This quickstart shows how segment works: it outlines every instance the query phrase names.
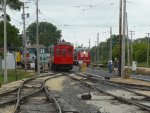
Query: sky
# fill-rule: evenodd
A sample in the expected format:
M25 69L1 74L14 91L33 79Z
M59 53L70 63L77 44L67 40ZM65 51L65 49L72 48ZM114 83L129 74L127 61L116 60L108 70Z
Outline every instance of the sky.
M117 35L119 31L119 1L121 0L39 0L39 20L40 22L45 21L49 22L55 25L58 29L62 30L62 39L64 39L67 41L71 42L75 45L79 45L83 44L83 46L88 47L89 45L89 38L91 41L91 47L95 45L95 41L97 40L97 33L99 33L100 42L105 41L111 35L109 34L110 28L111 25L112 29L112 33ZM128 21L129 31L135 31L135 34L133 35L133 39L144 37L147 35L146 33L150 32L150 0L127 0L127 7ZM30 8L26 9L25 10L26 13L30 13L30 17L26 19L26 27L27 27L33 22L36 20L36 11L35 0L21 0L24 1L31 1L25 5ZM13 10L7 9L7 13L11 16L11 23L17 27L20 31L21 32L23 27L21 18L22 10L19 12ZM129 33L129 37L130 39L130 35Z

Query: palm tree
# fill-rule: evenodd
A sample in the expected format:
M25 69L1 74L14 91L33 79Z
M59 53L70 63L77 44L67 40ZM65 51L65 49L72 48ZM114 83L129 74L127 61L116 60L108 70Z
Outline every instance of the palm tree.
M19 0L6 0L7 2L6 3L11 9L16 10L20 10L23 3ZM0 0L0 4L3 4L4 0Z

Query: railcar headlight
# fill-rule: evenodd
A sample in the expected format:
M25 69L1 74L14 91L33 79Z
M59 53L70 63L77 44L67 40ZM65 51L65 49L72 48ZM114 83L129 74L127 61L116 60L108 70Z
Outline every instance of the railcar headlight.
M86 52L86 51L84 51L83 53L85 56Z

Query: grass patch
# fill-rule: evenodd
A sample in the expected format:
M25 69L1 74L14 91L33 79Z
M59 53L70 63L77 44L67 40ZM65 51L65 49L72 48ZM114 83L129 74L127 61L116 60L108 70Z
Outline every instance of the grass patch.
M33 74L34 73L28 72L23 71L25 70L21 70L17 69L19 70L14 71L16 70L7 70L8 75L7 73L8 78L8 82L6 83L9 83L17 80L21 80L22 79L31 77ZM0 84L4 84L4 77L3 70L0 70Z
M147 67L147 63L145 62L141 62L143 63L137 63L137 66L140 67Z

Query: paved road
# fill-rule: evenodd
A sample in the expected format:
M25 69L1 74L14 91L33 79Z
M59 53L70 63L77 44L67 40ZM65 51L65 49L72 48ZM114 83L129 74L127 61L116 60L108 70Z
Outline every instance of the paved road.
M91 68L87 68L87 72L89 73L98 75L103 77L107 76L111 76L110 77L114 75L114 73L109 73L106 69L106 71L102 69ZM73 70L78 72L79 70L80 69L76 66L74 66Z
M114 76L114 73L109 73L108 70L99 69L93 68L95 69L89 68L87 68L87 72L89 73L98 75L104 77L108 76L113 77L117 77L119 76ZM148 81L150 82L150 76L146 75L148 76L138 75L131 75L132 78L141 80ZM74 66L73 70L75 71L79 71L79 70L78 66Z

